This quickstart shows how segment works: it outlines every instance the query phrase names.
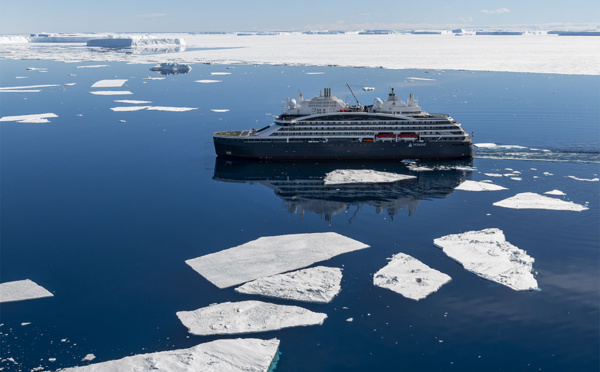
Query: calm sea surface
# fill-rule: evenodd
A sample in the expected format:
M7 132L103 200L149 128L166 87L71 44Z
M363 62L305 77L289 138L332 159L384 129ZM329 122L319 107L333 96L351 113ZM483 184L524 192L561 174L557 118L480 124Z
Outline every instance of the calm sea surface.
M594 179L600 172L600 77L538 74L310 67L194 65L191 73L146 81L151 66L108 63L109 67L81 69L76 66L99 64L0 60L0 87L59 84L36 93L0 93L0 116L48 113L59 115L46 124L0 123L1 218L0 282L30 279L53 292L55 297L0 305L0 369L29 371L39 366L48 370L86 364L80 360L91 352L99 362L142 353L184 348L219 338L191 336L175 315L177 311L192 310L219 302L258 299L229 289L218 289L185 264L185 260L239 245L262 236L333 231L368 244L372 247L334 258L321 264L343 268L342 292L328 305L301 305L329 316L322 326L301 327L247 336L281 339L279 371L598 371L600 343L600 183L568 178ZM403 101L412 91L425 111L451 114L473 137L474 142L525 147L478 150L472 163L476 171L450 170L411 172L402 163L358 163L282 164L221 161L214 154L211 131L258 128L271 124L273 115L280 112L283 96L296 97L298 88L309 98L330 86L335 96L354 101L345 84L350 84L362 104L371 104L375 96L385 99L392 86ZM432 240L445 235L493 227L503 230L508 241L532 255L541 292L518 292L472 275L434 246ZM452 281L418 303L372 284L373 274L387 264L386 259L401 251L452 277ZM391 186L323 188L319 180L332 169L361 167L416 175L416 180ZM564 199L590 207L584 212L494 208L493 203L521 192L543 193L555 189L566 192ZM198 108L187 112L113 112L110 107L129 106L114 99L149 100L156 106L181 106ZM493 181L509 190L483 193L453 191L465 179ZM98 79L129 79L122 88L89 88ZM88 93L95 90L129 90L132 96L99 96ZM522 180L487 177L484 173L508 173L520 171ZM46 67L48 72L27 71L26 67ZM217 79L221 83L199 84L199 79ZM363 92L363 86L375 87L375 92ZM211 76L212 71L232 74Z

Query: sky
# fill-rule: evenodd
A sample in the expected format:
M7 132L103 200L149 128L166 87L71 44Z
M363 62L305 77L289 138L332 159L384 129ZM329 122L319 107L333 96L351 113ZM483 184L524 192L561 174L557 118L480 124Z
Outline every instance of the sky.
M196 32L219 31L292 31L325 30L392 29L425 29L537 27L544 29L584 26L598 27L600 23L600 0L594 0L478 0L464 0L458 1L436 0L405 1L397 0L360 1L356 0L315 0L293 1L257 0L223 0L215 1L195 0L162 1L154 0L104 0L96 1L74 0L0 0L0 34L24 34L46 32Z

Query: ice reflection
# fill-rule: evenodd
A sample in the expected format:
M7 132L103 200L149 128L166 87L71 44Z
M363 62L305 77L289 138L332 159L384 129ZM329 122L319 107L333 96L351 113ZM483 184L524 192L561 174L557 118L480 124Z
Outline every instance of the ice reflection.
M427 166L437 170L422 172L413 172L403 162L321 162L317 164L306 162L291 163L261 162L216 157L214 180L228 182L259 183L273 190L275 194L283 200L288 211L303 217L306 211L316 213L329 222L335 215L343 212L353 206L357 206L355 215L366 205L375 207L376 214L386 213L392 218L402 210L407 210L409 217L415 212L421 200L447 197L466 178L467 172L464 167L471 165L471 161L446 162L442 165L428 163ZM325 185L324 178L326 174L337 169L369 169L400 174L412 175L417 178L391 183L360 183L336 185Z

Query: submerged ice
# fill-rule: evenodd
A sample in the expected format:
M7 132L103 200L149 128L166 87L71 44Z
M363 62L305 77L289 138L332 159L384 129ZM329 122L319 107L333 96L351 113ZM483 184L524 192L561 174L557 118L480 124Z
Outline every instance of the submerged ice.
M336 295L340 292L341 288L342 271L338 268L319 266L316 267L268 277L249 282L235 289L238 293L253 294L265 296L306 302L327 303L331 302Z
M192 311L183 311L177 312L177 316L193 335L201 335L243 334L269 331L298 326L321 325L328 316L323 313L316 313L298 306L280 305L258 301L243 301L241 302L230 302L215 304Z
M463 265L465 269L485 279L499 283L515 290L534 290L538 288L538 284L532 273L534 259L524 251L507 242L502 231L496 228L490 228L479 231L472 231L444 236L434 240L434 245L442 249L445 254Z
M413 257L402 253L398 253L392 257L387 265L374 274L373 279L373 285L391 290L400 294L409 299L418 300L425 298L430 294L437 291L439 288L450 281L451 277L443 273L429 267Z
M185 262L201 275L218 287L224 288L244 283L253 280L302 268L347 252L368 248L369 246L353 239L331 232L323 233L293 234L267 237L263 237L235 247L189 260Z

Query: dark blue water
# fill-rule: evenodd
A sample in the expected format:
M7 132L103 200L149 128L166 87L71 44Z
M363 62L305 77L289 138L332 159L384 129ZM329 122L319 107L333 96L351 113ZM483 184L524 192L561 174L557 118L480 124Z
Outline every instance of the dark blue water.
M77 69L76 65L57 62L0 60L0 86L77 83L73 86L43 88L41 93L0 93L0 116L53 112L59 116L47 124L0 123L1 221L0 282L29 278L53 292L55 297L0 305L0 366L6 371L76 366L87 353L96 354L96 363L135 354L188 347L219 338L189 335L174 313L222 302L256 298L215 287L187 266L185 260L232 247L265 235L334 231L369 244L372 248L336 257L323 264L343 268L342 291L330 305L302 305L329 315L324 324L248 336L281 339L278 371L454 370L459 371L597 371L600 365L600 242L599 183L574 180L567 175L593 180L600 172L600 77L537 74L267 66L236 66L194 65L192 72L158 81L143 80L151 66L111 63L105 68ZM397 163L355 164L286 164L224 162L215 158L210 135L212 131L261 127L270 123L284 96L295 96L300 88L308 98L329 86L335 95L353 100L345 86L349 82L361 103L370 104L375 97L385 97L392 86L403 100L412 91L425 111L452 114L478 142L523 146L527 149L478 150L472 164L474 172L452 169L416 173ZM476 277L432 245L433 239L449 234L491 227L503 229L508 241L534 256L540 292L518 292ZM372 276L397 252L406 253L451 276L453 281L418 303L372 284ZM416 181L367 188L324 188L317 185L326 171L342 167L365 167L416 175ZM567 193L566 200L589 205L586 211L513 210L495 207L491 204L520 192L544 193L555 188ZM153 105L197 107L190 112L111 112L110 107L125 106L114 99L151 100ZM134 92L128 96L96 96L88 93L95 81L114 78L129 79L122 89ZM464 179L490 179L510 190L482 193L453 190ZM482 173L509 173L505 167L522 172L522 181L487 177ZM198 79L223 79L218 84L195 84ZM25 71L25 67L48 67L48 72ZM407 82L409 76L436 80ZM362 86L375 86L375 92L362 92ZM225 76L210 76L209 72L232 72ZM210 109L230 109L217 114Z

